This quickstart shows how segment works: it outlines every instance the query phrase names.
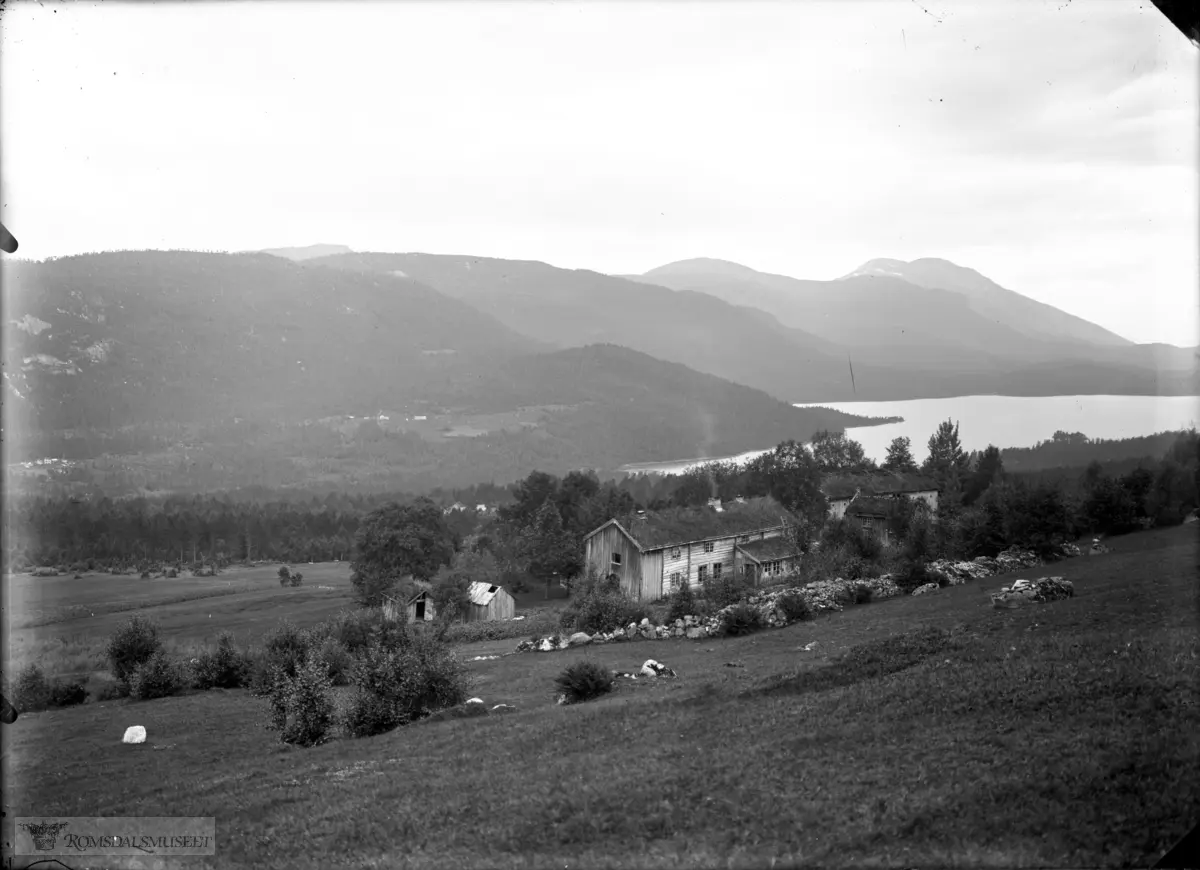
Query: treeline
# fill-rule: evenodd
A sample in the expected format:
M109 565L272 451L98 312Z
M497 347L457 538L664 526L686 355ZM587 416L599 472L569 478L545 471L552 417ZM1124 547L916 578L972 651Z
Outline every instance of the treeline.
M457 502L467 509L443 515L455 549L473 535L509 572L545 576L570 573L577 564L582 536L608 519L634 510L701 505L714 496L724 501L770 495L815 527L821 525L827 507L819 485L830 474L878 471L925 472L941 487L942 535L953 526L960 541L945 547L964 553L980 547L980 541L1020 543L1030 517L1059 536L1121 532L1147 524L1167 525L1181 521L1197 504L1200 438L1195 431L1173 433L1157 459L1096 461L1086 468L1014 473L997 447L969 454L960 447L957 425L947 421L928 439L926 456L918 464L907 439L896 438L879 468L863 457L861 446L841 433L818 433L811 448L790 441L742 466L729 462L710 463L676 476L634 475L606 481L591 472L577 471L561 476L535 471L516 484L435 489L426 494L439 511ZM320 496L299 492L249 488L220 495L82 499L37 496L9 497L4 511L5 567L12 571L37 566L134 567L144 562L221 565L245 560L322 561L350 558L362 517L388 503L414 501L410 493L360 494L333 491ZM484 515L474 509L481 503L497 510Z
M1110 463L1125 462L1125 470L1130 470L1143 460L1157 460L1178 447L1180 432L1166 431L1150 435L1119 439L1092 439L1082 433L1059 430L1050 438L1028 448L1006 448L1000 451L1005 467L1012 472L1042 471L1061 468L1083 468L1093 462L1099 462L1111 467Z

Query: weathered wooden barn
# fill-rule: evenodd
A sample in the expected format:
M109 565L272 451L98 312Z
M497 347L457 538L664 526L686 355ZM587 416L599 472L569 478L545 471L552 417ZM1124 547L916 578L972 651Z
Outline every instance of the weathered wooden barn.
M719 578L727 572L738 572L752 583L793 569L801 556L793 536L797 520L770 497L725 504L719 512L711 506L663 511L611 519L584 537L585 561L588 568L604 577L617 576L625 593L638 600L660 600L684 582L697 587L710 578Z
M515 614L515 601L510 593L502 587L478 581L471 584L468 590L468 605L462 619L467 622L504 620L512 618Z
M891 524L896 516L899 503L895 498L868 497L860 496L852 501L845 510L846 521L857 522L863 530L879 537L885 545L892 543Z
M384 598L382 608L385 619L394 620L399 618L401 610L405 613L408 622L426 622L436 620L436 607L431 596L432 585L426 582L418 581L410 581L412 590L406 598L400 599L389 596Z
M907 473L879 473L856 475L829 475L822 483L821 488L829 503L829 519L840 519L845 516L848 508L858 497L895 499L905 497L924 503L933 513L937 510L939 490L936 481L924 475Z

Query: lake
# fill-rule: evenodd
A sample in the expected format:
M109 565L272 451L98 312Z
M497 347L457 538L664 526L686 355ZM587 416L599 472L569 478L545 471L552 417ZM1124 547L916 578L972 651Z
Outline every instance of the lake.
M863 445L866 455L881 463L893 438L905 435L911 439L912 454L920 463L927 453L926 443L941 422L950 419L958 422L960 440L964 451L981 450L992 444L1002 448L1032 446L1051 437L1055 431L1080 432L1094 439L1120 439L1185 428L1200 423L1200 396L1108 396L1035 397L975 396L883 402L815 403L796 407L824 406L852 414L875 417L902 417L904 422L848 429L847 434ZM710 458L623 466L622 471L678 473ZM766 451L759 450L724 458L743 462Z

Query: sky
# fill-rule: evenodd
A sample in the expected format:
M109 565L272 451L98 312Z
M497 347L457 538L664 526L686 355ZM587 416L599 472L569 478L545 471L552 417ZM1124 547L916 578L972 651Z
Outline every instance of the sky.
M872 258L943 257L1139 342L1199 343L1198 50L1149 3L1120 0L871 0L750 2L746 0L471 2L68 3L26 0L5 5L0 21L0 218L21 244L17 255L36 258L110 249L173 248L231 250L336 242L360 250L476 254L627 275L687 257L714 257L801 279L834 279Z

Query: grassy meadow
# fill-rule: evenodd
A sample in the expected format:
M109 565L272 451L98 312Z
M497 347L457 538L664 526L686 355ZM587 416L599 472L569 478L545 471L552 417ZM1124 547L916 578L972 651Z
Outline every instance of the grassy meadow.
M741 639L639 642L470 662L477 694L489 704L513 703L513 715L419 723L368 740L339 739L313 749L284 748L266 729L267 704L243 691L215 691L140 703L113 701L26 715L4 730L8 766L7 819L17 815L216 815L217 857L189 860L188 867L583 867L946 866L966 867L1149 866L1200 818L1200 708L1197 704L1197 551L1194 525L1110 539L1114 552L912 597L884 601ZM626 671L653 657L678 671L678 680L624 682L612 696L578 706L555 706L553 677L581 656ZM987 594L1017 578L1052 574L1074 581L1074 599L1009 611L992 610ZM186 631L203 638L210 608L268 593L263 589L151 608L195 610ZM120 735L133 723L147 726L146 744L123 746ZM226 613L248 632L259 617L232 609ZM322 581L307 572L300 596ZM511 643L464 646L466 654Z

